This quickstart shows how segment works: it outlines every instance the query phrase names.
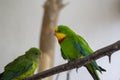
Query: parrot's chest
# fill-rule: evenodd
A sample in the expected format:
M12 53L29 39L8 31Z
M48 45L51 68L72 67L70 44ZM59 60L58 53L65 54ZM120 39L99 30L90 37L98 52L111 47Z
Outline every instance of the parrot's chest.
M72 40L65 39L60 45L61 46L62 54L63 57L68 60L74 60L80 57L81 57L81 55L77 49L76 49Z

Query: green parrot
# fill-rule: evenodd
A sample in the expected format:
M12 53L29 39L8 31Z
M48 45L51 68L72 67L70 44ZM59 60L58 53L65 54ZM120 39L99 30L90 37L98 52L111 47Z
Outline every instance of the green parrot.
M83 56L88 56L88 55L93 53L93 51L88 44L84 39L69 28L68 26L64 25L60 25L56 27L55 30L55 36L57 37L58 41L58 42L60 45L61 50L61 54L63 58L68 60L69 61L76 60L74 59L85 57ZM97 64L94 60L93 62L92 62L89 64L85 65L85 66L87 69L89 73L90 73L94 80L100 80L99 76L98 75L96 70L97 70L102 73L102 71L106 71L106 70L99 66Z
M34 48L31 48L27 51L26 52L24 55L20 56L13 61L6 65L4 69L4 72L0 74L0 80L23 80L25 78L33 75L35 71L38 66L38 59L41 53L41 52L38 48L32 47Z

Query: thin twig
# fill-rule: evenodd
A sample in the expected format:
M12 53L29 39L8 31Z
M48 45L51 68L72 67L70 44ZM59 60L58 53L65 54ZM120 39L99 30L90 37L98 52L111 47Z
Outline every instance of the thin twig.
M58 73L70 70L75 68L80 67L89 63L93 61L94 60L96 60L102 57L111 55L115 52L119 50L120 50L120 40L115 43L103 48L96 51L92 54L83 58L78 59L65 64L60 65L56 67L50 69L42 72L34 75L34 76L24 79L27 80L36 80L41 79L46 77L51 76Z

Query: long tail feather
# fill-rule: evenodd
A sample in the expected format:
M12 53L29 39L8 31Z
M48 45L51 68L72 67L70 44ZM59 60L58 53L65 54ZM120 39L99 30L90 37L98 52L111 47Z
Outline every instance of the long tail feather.
M89 73L90 73L94 80L100 80L100 79L97 73L95 68L90 64L88 64L84 67L86 67Z

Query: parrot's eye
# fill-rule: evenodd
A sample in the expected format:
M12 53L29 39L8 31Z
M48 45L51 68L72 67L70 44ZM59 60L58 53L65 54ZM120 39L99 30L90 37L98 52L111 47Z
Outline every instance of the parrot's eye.
M35 55L38 55L38 53L35 53Z
M60 30L56 31L60 33L61 31Z

